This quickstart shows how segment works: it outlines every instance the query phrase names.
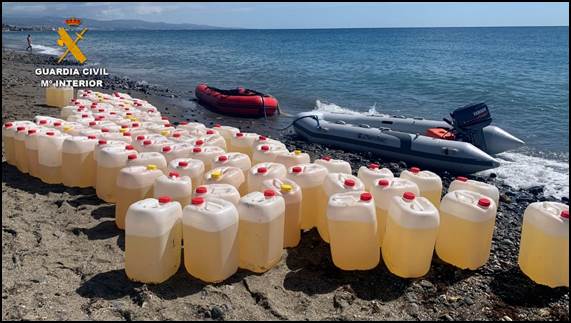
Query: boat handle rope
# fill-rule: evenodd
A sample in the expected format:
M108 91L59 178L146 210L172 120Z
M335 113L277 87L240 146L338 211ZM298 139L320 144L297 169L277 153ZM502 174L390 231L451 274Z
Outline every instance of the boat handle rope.
M302 116L295 119L287 126L283 128L275 128L270 126L269 128L275 130L279 131L283 131L286 130L292 126L298 121L305 118L310 118L314 119L317 123L318 128L321 128L318 116L316 115L305 115L307 116Z

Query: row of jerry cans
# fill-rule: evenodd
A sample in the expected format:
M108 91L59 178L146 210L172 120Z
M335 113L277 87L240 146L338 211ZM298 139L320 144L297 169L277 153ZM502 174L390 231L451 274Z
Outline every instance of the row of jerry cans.
M236 204L220 195L207 195L207 191L213 187L204 186L198 187L190 204L183 208L179 202L174 201L169 197L161 197L157 199L146 199L133 203L127 211L125 234L125 269L128 277L132 280L147 283L161 283L177 272L180 265L182 245L185 268L191 275L206 282L220 282L234 274L239 267L258 273L265 272L279 262L288 239L288 228L286 209L295 210L290 203L286 203L285 195L299 196L299 190L295 192L294 183L274 182L270 179L266 186L275 188L276 184L280 185L280 190L266 189L262 192L253 192L239 198Z

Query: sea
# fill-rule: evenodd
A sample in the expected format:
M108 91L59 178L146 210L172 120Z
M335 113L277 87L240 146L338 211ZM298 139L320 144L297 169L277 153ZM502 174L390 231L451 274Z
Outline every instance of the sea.
M316 109L354 113L417 116L440 120L455 109L470 103L484 102L489 106L495 124L525 141L526 147L497 155L503 165L491 171L507 184L517 189L538 185L545 185L545 194L559 198L569 196L569 27L487 27L483 28L394 28L370 29L255 30L145 31L88 31L78 45L88 59L88 64L106 67L111 75L123 76L171 89L189 96L200 81L219 88L233 88L241 86L272 94L279 99L281 109L290 114ZM31 32L35 51L55 55L61 54L64 50L56 44L57 32ZM2 47L21 49L26 47L27 32L2 32Z

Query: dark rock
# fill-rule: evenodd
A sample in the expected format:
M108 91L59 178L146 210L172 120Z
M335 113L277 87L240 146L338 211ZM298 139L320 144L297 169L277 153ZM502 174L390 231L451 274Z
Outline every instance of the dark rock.
M446 315L442 316L442 319L449 321L453 321L453 318L448 314L444 314Z
M497 174L495 173L490 173L489 177L490 179L494 179L497 178Z
M469 297L465 297L467 298L464 298L464 302L465 304L470 306L474 304L475 303L473 299Z
M510 197L506 194L501 194L500 197L500 201L503 203L509 204L513 202L512 201Z
M534 186L530 188L527 189L528 192L534 195L543 195L544 190L544 186L538 185L539 186Z
M569 198L567 197L562 197L561 199L562 203L564 203L568 204L569 202Z
M219 319L223 319L225 314L223 309L221 307L217 306L213 306L210 311L210 315L212 319L216 320Z
M347 307L352 304L355 298L355 297L350 288L342 288L335 293L334 298L334 307L343 309Z

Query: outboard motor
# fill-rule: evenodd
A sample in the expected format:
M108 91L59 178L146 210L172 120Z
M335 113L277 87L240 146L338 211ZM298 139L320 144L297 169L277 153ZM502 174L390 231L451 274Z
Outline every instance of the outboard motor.
M459 140L470 143L484 151L487 151L487 146L483 130L483 128L491 124L492 118L486 103L480 103L476 104L471 104L457 109L450 113L452 120L443 119L453 126L456 136Z

